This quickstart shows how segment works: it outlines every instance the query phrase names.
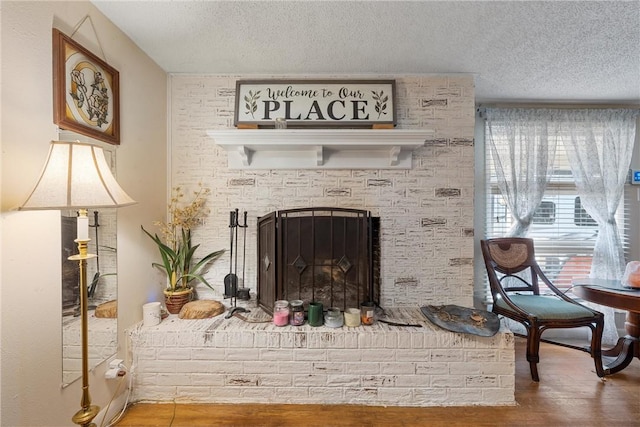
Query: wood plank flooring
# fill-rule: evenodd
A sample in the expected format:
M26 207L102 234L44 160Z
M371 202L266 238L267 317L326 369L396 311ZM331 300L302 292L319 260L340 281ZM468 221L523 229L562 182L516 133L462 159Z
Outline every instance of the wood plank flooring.
M446 407L424 408L400 407L376 407L341 405L279 405L156 404L141 403L130 406L117 427L169 426L174 427L216 426L320 426L324 427L361 426L521 426L609 426L640 427L640 361L636 359L624 370L601 381L595 374L592 361L588 354L562 347L545 344L541 344L540 383L531 382L528 364L524 356L524 339L516 338L516 406L490 407Z

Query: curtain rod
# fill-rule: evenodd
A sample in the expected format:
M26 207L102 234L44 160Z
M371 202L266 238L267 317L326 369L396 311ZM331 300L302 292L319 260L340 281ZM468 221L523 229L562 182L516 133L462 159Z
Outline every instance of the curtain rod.
M480 103L475 107L480 108L537 108L560 109L636 109L640 109L640 104L635 103L625 104L578 104L550 103Z

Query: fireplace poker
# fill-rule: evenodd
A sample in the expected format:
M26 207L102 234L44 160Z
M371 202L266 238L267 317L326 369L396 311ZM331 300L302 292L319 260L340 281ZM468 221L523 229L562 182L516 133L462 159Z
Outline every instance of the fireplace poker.
M247 222L247 211L243 212L244 221L243 225L237 225L243 229L243 247L242 270L242 277L241 286L237 292L237 297L242 300L249 300L250 296L249 289L245 285L245 271L246 249L246 231L248 227Z
M96 268L96 273L95 273L92 281L88 290L88 298L93 298L100 276L99 255L98 228L100 225L98 220L99 214L97 210L92 213L94 213L94 224L88 226L94 228L95 232Z
M235 281L236 287L235 285L233 295L237 298L238 275L237 277L238 255L238 247L239 249L238 240L239 214L239 208L235 208L234 223L235 245L236 249L235 254L234 268L233 272L235 277ZM235 298L234 300L234 308L235 306Z
M236 211L230 211L230 221L229 225L230 233L230 269L229 274L226 275L224 279L224 288L225 286L224 298L231 298L233 307L235 305L235 300L237 285L237 277L234 273L233 268L234 237L234 229L237 223L236 215Z

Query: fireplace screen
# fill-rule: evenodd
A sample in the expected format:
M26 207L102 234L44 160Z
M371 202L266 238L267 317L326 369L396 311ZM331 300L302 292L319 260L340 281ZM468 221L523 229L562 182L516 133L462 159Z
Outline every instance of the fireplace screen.
M324 307L338 307L342 309L359 306L362 301L378 300L378 259L375 255L379 253L377 219L371 218L369 211L335 208L303 208L275 212L258 219L258 304L271 314L275 300L303 300L305 307L311 302L321 302Z

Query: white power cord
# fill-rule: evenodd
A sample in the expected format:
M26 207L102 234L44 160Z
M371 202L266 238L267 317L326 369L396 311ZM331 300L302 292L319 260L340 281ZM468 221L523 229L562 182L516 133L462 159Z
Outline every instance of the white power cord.
M120 420L128 408L129 400L131 397L133 389L133 382L136 372L138 353L134 350L130 348L130 354L132 361L131 369L128 371L129 383L126 398L122 410L117 415L113 417L105 427L112 427ZM137 333L139 333L142 325L138 325L135 329L134 333L131 334L131 342L134 349L137 343ZM111 400L115 397L122 383L122 380L118 385L118 386ZM103 427L104 419L106 416L107 411L106 410L100 427ZM126 366L120 363L125 370L126 371ZM112 404L110 400L109 405Z
M126 411L128 406L132 391L133 384L134 370L133 364L129 372L126 367L122 363L118 367L128 373L129 380L129 384L127 388L126 396L124 404L122 410L111 418L106 426L104 425L105 419L108 413L108 409L113 401L125 380L124 375L121 379L110 401L106 408L105 413L101 422L100 427L111 427L115 425L122 417Z

